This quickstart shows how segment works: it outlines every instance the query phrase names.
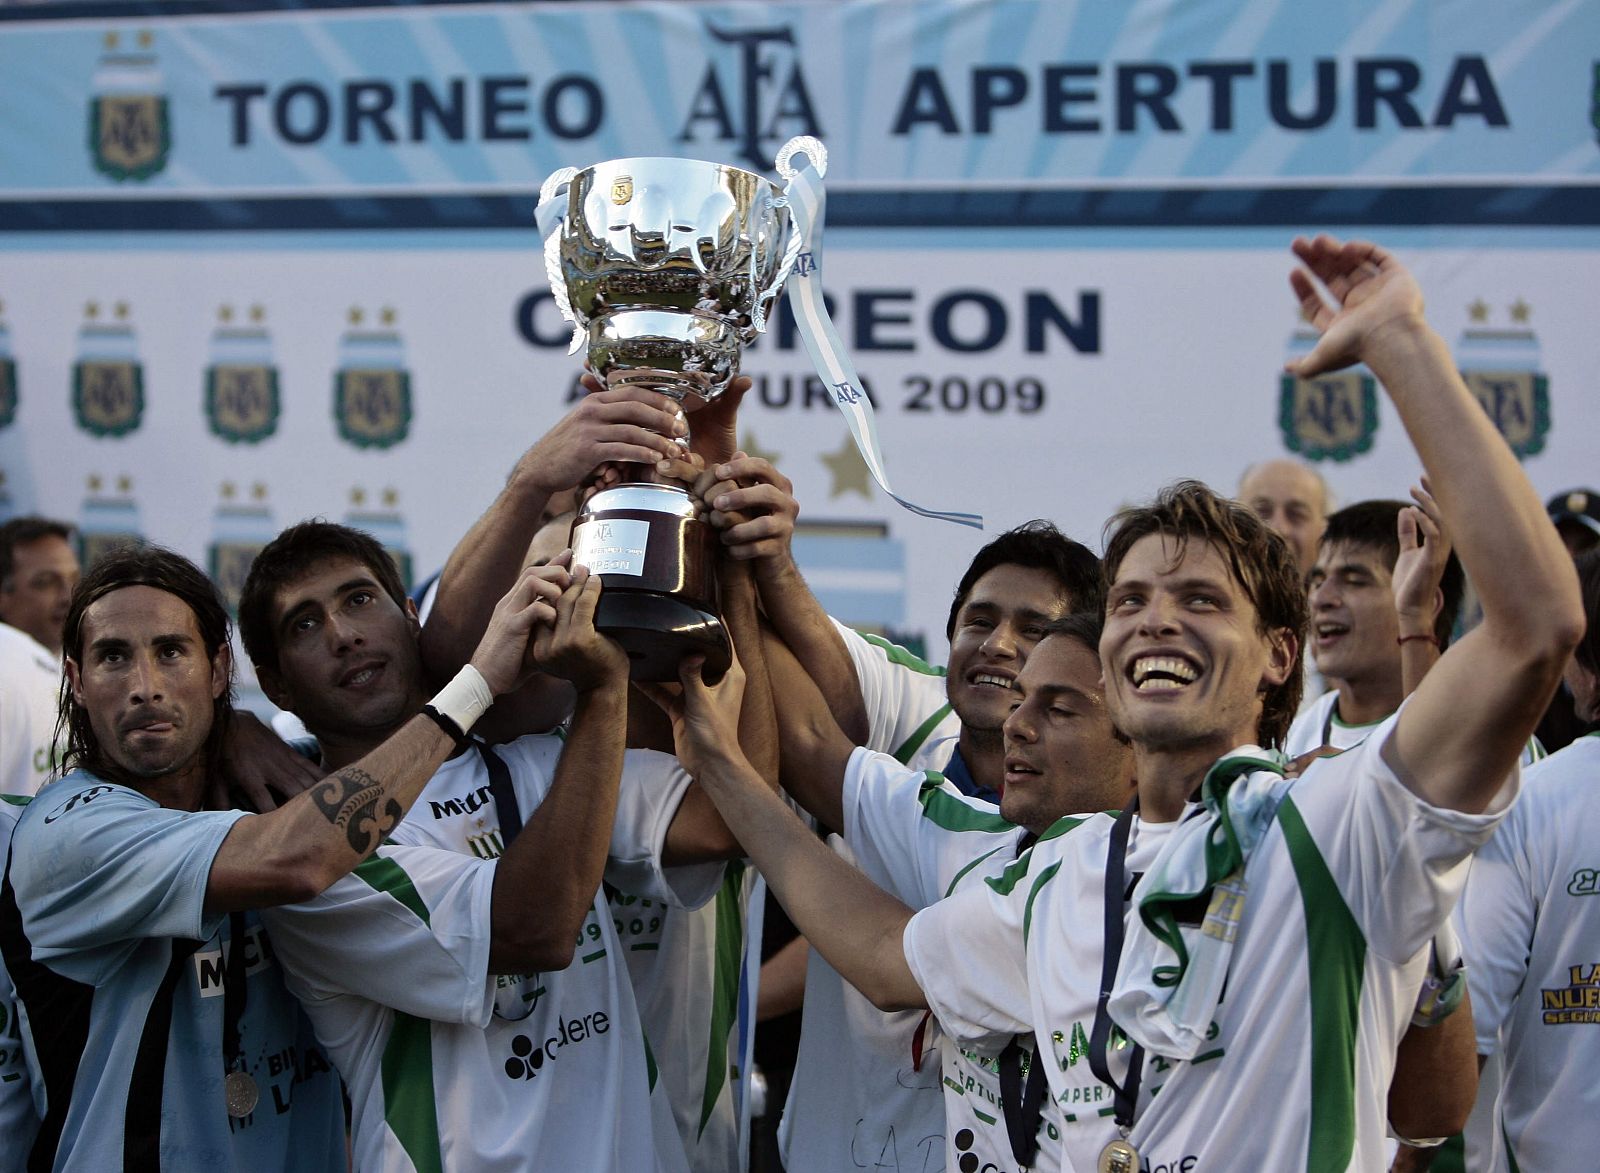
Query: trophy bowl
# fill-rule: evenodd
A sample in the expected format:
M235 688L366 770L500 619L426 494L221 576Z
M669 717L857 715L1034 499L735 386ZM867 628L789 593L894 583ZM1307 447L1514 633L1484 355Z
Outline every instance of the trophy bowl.
M675 158L627 158L552 174L540 194L564 209L560 228L546 238L545 262L556 304L574 328L573 351L584 346L590 367L608 386L643 385L667 395L691 412L720 396L739 372L741 348L765 328L768 312L802 247L781 187L762 175L713 162ZM571 534L575 560L601 575L603 588L595 625L627 650L634 680L675 680L684 654L704 654L704 679L717 681L731 661L731 645L717 610L717 535L681 486L648 483L653 470L641 465L638 480L598 492L581 507ZM819 161L826 157L819 142L808 140L786 146L780 166L798 149Z

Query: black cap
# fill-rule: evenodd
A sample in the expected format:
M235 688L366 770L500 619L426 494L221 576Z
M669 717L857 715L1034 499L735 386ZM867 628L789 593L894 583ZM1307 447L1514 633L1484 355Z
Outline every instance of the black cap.
M1546 502L1546 509L1551 521L1559 527L1565 522L1576 523L1600 537L1600 494L1592 489L1578 488L1557 493Z

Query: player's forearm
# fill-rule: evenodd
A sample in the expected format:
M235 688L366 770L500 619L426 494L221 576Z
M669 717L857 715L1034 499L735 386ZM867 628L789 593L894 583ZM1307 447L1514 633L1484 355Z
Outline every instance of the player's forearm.
M1446 1137L1461 1131L1472 1109L1478 1090L1478 1064L1476 1056L1474 1026L1469 1002L1464 1001L1449 1018L1431 1027L1411 1026L1400 1041L1387 1104L1389 1122L1396 1135L1415 1139Z
M843 786L845 769L854 746L840 729L812 678L784 642L769 632L766 642L767 662L775 696L784 698L776 713L780 742L781 779L784 790L823 825L843 833Z
M870 735L869 722L853 662L836 627L810 589L793 560L786 556L771 566L757 566L757 579L761 601L766 617L819 688L835 720L854 746L866 743Z
M761 966L756 1019L760 1022L802 1009L810 947L804 937L796 937L765 961Z
M575 942L601 883L617 808L619 783L623 766L627 695L627 678L623 677L578 694L570 729L549 792L497 864L492 897L492 940L489 963L492 972L547 972L563 969L571 963Z
M401 820L431 776L455 748L455 742L427 717L418 716L369 754L328 776L274 811L241 819L233 826L214 859L207 885L206 908L211 914L309 900L364 861Z
M739 726L739 745L747 760L775 790L778 786L779 744L774 705L775 701L765 652L758 610L756 588L750 563L724 559L721 563L723 617L746 677Z
M762 783L748 763L726 757L708 765L701 771L701 782L799 930L830 964L880 1009L898 1009L927 1005L904 957L901 938L912 911L835 854L807 828L788 806Z
M454 548L440 577L433 605L421 634L420 645L425 668L436 679L447 679L470 658L496 604L518 575L551 491L519 464L493 503Z
M1528 656L1549 662L1553 680L1582 631L1582 614L1570 561L1533 488L1500 435L1462 381L1444 342L1421 318L1403 318L1389 324L1368 341L1362 356L1391 396L1426 471L1443 514L1451 522L1454 545L1484 607L1484 623L1508 646L1525 648Z

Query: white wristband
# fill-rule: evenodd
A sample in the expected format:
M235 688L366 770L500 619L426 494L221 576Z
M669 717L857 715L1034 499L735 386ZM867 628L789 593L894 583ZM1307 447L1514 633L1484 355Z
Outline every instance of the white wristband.
M484 678L475 666L468 662L453 679L432 698L430 704L435 710L455 723L465 735L474 724L493 703L494 695Z

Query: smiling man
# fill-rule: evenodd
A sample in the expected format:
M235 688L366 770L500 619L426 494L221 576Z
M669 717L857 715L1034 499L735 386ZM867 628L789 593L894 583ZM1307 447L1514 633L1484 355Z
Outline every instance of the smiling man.
M1106 549L1107 621L1100 647L1109 711L1134 744L1137 799L1116 818L1098 814L1045 838L1003 875L915 914L837 861L757 782L720 734L737 710L737 680L708 689L691 673L675 726L680 748L807 938L881 1007L930 1006L947 1032L970 1046L1028 1030L1051 1043L1046 1075L1064 1116L1063 1166L1130 1173L1141 1168L1363 1170L1382 1166L1389 1075L1426 963L1426 946L1459 895L1468 855L1490 835L1517 790L1517 756L1583 627L1571 566L1515 459L1462 383L1443 341L1424 322L1420 290L1395 257L1373 244L1296 239L1292 288L1322 340L1289 369L1305 377L1364 361L1384 385L1416 447L1446 516L1464 518L1455 541L1483 596L1484 623L1448 651L1402 709L1354 750L1315 762L1290 781L1277 754L1295 707L1307 600L1290 549L1252 513L1189 481L1116 518Z
M500 973L492 1018L485 1023L412 1016L363 994L360 967L338 984L292 972L290 981L351 1089L354 1167L367 1173L441 1168L686 1170L687 1164L668 1104L660 1094L626 970L624 950L601 880L633 895L678 907L696 907L711 898L722 881L721 861L739 853L710 803L669 754L624 749L628 679L626 654L592 627L601 582L565 557L531 572L555 603L563 650L539 657L538 668L568 681L576 700L565 736L531 735L495 747L467 738L431 773L413 816L392 831L393 841L486 858L533 848L540 860L536 902L522 912L528 922L560 925L564 956L525 971ZM325 764L336 770L414 719L425 700L417 618L391 558L371 536L348 527L312 521L286 529L257 556L240 596L240 631L266 694L305 723Z

